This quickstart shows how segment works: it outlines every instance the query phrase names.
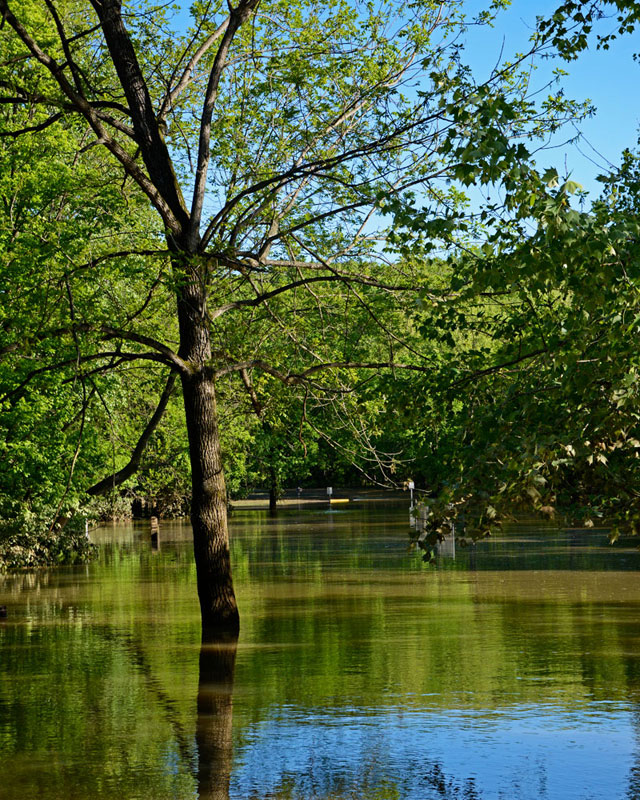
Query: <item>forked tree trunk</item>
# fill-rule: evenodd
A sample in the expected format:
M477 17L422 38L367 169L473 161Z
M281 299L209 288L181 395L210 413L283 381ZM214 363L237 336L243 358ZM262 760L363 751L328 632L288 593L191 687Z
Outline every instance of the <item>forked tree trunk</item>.
M216 632L237 632L239 628L239 616L233 587L227 521L227 499L221 454L217 416L215 383L211 366L210 335L203 311L204 303L197 290L184 292L178 303L181 342L180 356L193 367L190 374L182 374L182 381L192 478L192 494L191 517L197 578L197 587L201 610L203 631Z

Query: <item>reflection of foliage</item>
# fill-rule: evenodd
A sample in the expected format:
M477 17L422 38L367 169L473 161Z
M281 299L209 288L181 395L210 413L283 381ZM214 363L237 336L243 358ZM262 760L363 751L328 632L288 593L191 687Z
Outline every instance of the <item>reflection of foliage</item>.
M540 546L544 533L515 527L504 546L490 541L477 547L506 548L482 569L469 570L469 552L456 562L456 570L426 571L406 556L400 537L406 526L406 512L369 508L342 514L307 513L269 518L265 513L239 512L234 517L232 536L236 582L244 619L236 672L234 735L237 765L255 744L256 728L299 708L306 719L315 709L335 720L361 710L371 730L400 706L406 723L414 712L467 710L484 723L495 719L494 710L542 706L576 714L592 711L594 702L630 704L637 700L636 609L640 596L635 572L612 572L617 551L580 548L573 540L551 538L549 549ZM140 527L118 526L107 533L98 559L87 568L43 571L1 577L3 601L14 616L29 603L29 622L0 627L1 658L5 679L0 682L1 744L13 767L6 780L47 800L69 795L71 785L80 797L188 798L194 794L194 741L199 642L199 613L192 588L195 575L188 526L162 529L160 551L153 552ZM425 796L443 786L458 800L470 789L463 776L450 774L416 744ZM389 797L414 776L405 772L384 786L369 784L359 798ZM297 772L281 787L296 796ZM304 746L310 729L301 725L297 736ZM524 569L512 571L514 560Z
M441 766L436 762L428 771L425 777L425 783L436 792L438 796L446 800L481 800L481 796L475 787L475 781L473 777L469 778L462 784L456 780L449 777L444 773Z

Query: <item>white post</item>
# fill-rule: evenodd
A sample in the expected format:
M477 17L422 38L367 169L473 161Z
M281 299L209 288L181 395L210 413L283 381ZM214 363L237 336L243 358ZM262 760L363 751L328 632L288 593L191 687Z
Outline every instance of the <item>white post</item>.
M331 497L333 492L333 488L331 487L327 487L327 493L329 505L331 504Z
M413 480L408 480L407 485L410 491L410 511L412 511L414 507L414 492L415 484Z

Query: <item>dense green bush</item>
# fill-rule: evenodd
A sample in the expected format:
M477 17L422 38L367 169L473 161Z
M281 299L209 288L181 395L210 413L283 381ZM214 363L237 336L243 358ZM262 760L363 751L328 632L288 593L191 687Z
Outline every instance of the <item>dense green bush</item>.
M0 571L14 569L64 564L84 563L90 560L97 552L97 546L92 544L86 533L86 521L84 517L77 515L68 519L60 518L51 525L52 512L49 508L46 512L35 513L28 510L22 510L10 520L0 520Z

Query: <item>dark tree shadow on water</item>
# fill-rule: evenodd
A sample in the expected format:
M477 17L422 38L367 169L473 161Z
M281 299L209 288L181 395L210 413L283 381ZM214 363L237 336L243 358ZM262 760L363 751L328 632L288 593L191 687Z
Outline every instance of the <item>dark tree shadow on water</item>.
M463 782L458 782L453 778L445 774L440 764L436 760L424 777L424 784L429 788L430 792L429 797L437 797L443 800L482 800L481 795L478 790L472 777Z
M233 758L233 702L232 698L237 644L237 635L222 636L203 633L199 664L199 681L197 701L196 741L198 753L197 784L199 800L228 800Z
M202 642L199 661L199 680L197 700L196 740L197 750L197 770L196 775L198 800L228 800L233 766L233 690L237 643L237 637L204 634ZM393 783L375 786L364 773L359 791L355 793L353 787L344 785L334 776L324 774L320 777L305 772L304 776L286 775L268 794L258 795L253 792L248 796L253 800L271 800L310 797L326 800L353 800L358 797L373 797L377 798L402 796L400 786L393 792ZM447 775L436 760L423 776L422 783L425 790L425 800L483 800L472 777L463 782ZM389 796L383 791L385 787L390 789Z

